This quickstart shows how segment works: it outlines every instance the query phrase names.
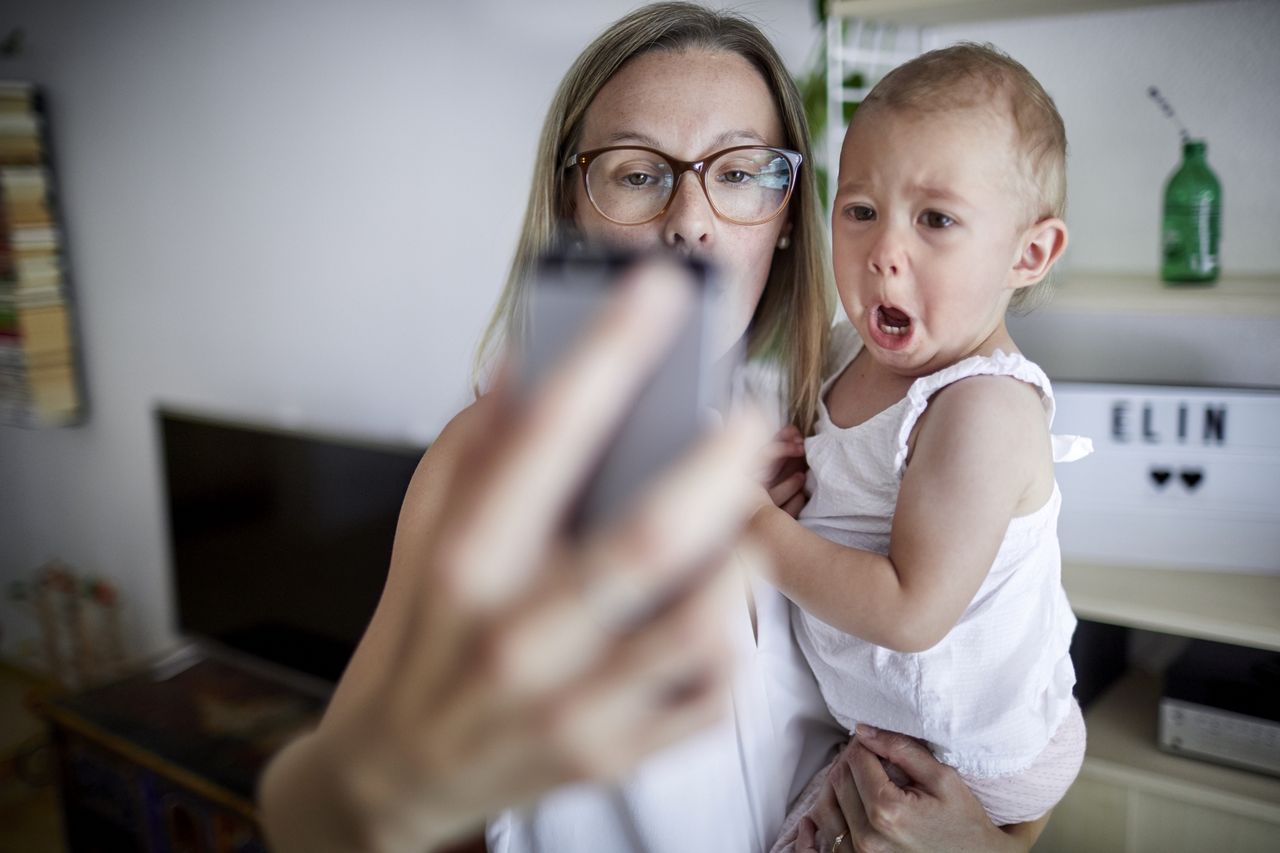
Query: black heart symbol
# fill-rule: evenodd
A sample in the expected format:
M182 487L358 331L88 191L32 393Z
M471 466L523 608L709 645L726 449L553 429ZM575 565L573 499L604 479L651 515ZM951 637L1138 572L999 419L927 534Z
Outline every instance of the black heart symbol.
M1167 469L1158 469L1152 468L1150 474L1152 478L1158 486L1164 486L1169 479L1172 472Z
M1203 478L1203 472L1198 469L1187 469L1180 472L1180 477L1188 489L1193 490L1199 485Z

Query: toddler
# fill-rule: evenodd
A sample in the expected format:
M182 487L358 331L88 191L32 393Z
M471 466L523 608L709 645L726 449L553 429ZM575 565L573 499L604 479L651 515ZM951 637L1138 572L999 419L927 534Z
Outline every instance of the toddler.
M832 222L836 287L849 323L835 329L832 371L822 388L816 431L805 443L810 497L797 520L764 501L752 522L777 566L773 581L801 610L794 630L834 717L851 732L860 724L902 732L925 740L938 759L956 768L997 824L1019 823L1045 815L1068 789L1082 762L1085 738L1068 650L1075 621L1060 583L1060 556L1056 530L1060 501L1053 465L1091 452L1088 439L1051 436L1053 392L1043 371L1021 355L1006 329L1005 312L1045 278L1065 247L1065 128L1052 100L1024 67L990 47L964 44L926 54L890 72L858 108L843 145ZM817 798L824 770L797 803L775 850L790 846L798 822Z

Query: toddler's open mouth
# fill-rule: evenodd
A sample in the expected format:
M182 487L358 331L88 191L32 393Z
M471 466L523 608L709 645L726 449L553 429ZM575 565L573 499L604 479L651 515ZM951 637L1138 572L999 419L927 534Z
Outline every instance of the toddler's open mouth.
M876 308L875 315L875 321L877 328L885 334L897 336L906 335L911 326L911 318L905 313L895 308L882 305Z

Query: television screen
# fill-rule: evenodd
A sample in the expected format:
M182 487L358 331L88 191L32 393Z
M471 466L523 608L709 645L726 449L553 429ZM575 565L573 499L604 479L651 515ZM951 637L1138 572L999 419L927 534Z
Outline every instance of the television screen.
M161 437L171 559L179 627L184 634L210 638L228 647L332 682L341 674L378 601L385 580L400 504L423 449L292 432L161 409L157 413Z

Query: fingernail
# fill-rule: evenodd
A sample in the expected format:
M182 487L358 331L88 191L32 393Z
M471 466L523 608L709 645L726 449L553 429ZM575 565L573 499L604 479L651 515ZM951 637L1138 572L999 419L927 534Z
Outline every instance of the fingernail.
M865 724L857 724L855 731L855 736L869 740L875 739L879 735L879 731L875 728Z

